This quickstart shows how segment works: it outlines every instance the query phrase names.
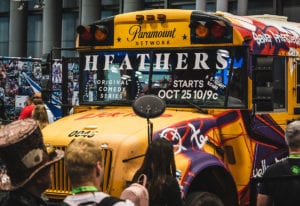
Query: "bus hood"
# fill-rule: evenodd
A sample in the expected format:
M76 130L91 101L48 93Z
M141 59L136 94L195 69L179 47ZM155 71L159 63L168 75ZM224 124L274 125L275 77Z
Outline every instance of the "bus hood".
M45 128L43 129L43 133L46 143L56 145L66 145L74 138L83 137L97 139L104 142L109 141L109 142L116 141L118 142L123 140L123 139L143 137L147 140L148 132L147 120L136 115L133 111L131 107L115 107L111 108L90 110L65 117L58 120L50 124ZM168 109L159 117L151 119L150 120L153 124L153 132L161 130L184 120L198 118L213 119L213 115L202 114L189 110L177 112L179 110L172 109Z

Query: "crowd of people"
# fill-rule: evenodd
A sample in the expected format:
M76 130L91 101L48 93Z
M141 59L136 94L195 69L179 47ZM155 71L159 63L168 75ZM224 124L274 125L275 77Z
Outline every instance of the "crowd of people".
M56 150L44 144L40 126L38 122L32 118L27 118L18 120L4 126L0 130L0 158L6 166L8 176L10 181L6 188L0 192L0 205L7 206L14 205L19 206L28 205L33 206L38 205L42 206L47 204L42 195L45 190L50 186L51 169L51 165L64 157L67 172L70 178L72 190L72 195L67 196L62 203L66 205L77 206L83 203L100 202L110 196L102 191L101 186L104 174L103 161L101 150L97 143L92 140L84 138L77 138L71 141L65 151ZM149 177L147 188L150 195L150 205L156 205L179 206L183 205L179 184L176 178L176 169L172 143L165 139L156 139L148 147L144 161L141 167L137 172L133 180L134 182L137 174L143 173ZM110 199L114 206L135 206L130 200L122 200L112 196ZM32 117L34 116L34 108L33 110Z
M26 106L22 109L19 115L19 120L28 118L32 118L37 121L41 129L42 129L49 124L53 122L54 122L54 117L53 115L47 106L43 101L40 93L34 93L34 94L28 97L26 102Z
M44 126L42 122L37 121L35 117L38 112L46 114L46 108L41 103L34 105L32 112L28 113L29 117L20 119L3 126L0 130L0 158L6 169L6 174L9 178L7 183L0 192L0 206L47 206L47 201L43 195L44 191L50 186L51 180L51 165L64 158L66 169L70 179L72 194L67 196L60 205L78 206L81 205L95 205L103 201L108 201L105 205L122 206L134 206L134 203L130 201L111 196L103 192L101 187L104 174L104 164L101 149L94 140L85 138L75 138L70 142L65 151L55 149L49 145L44 144L41 130ZM163 138L159 138L154 140L149 144L143 161L140 167L133 176L132 182L137 182L141 174L147 175L147 189L149 193L149 206L184 206L184 201L179 182L176 176L176 166L174 158L173 145L168 139ZM286 160L280 162L268 167L264 174L264 178L276 178L280 180L276 181L267 181L260 184L257 200L257 206L280 205L293 205L300 200L300 198L296 191L300 191L300 184L299 179L287 178L296 175L300 175L300 121L295 121L287 125L286 130L286 142L289 148L289 155ZM209 194L203 193L204 196L197 201L197 206L211 205L212 206L224 206Z

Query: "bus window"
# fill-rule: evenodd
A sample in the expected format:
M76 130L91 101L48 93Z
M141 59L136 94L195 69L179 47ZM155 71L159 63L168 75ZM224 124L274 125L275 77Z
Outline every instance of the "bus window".
M153 64L152 81L150 93L154 94L165 100L170 104L182 105L186 106L188 102L201 107L233 107L238 108L245 107L247 98L245 92L247 88L246 82L246 64L245 59L246 51L245 47L241 48L237 48L238 52L235 52L235 56L231 57L231 51L225 48L221 49L211 49L199 50L189 49L174 51L163 51L161 50L153 52ZM233 58L233 62L231 65L231 58Z
M286 108L286 83L286 57L274 57L273 69L274 87L274 109L276 110L281 109L285 110Z
M253 99L255 103L257 111L272 111L276 109L285 109L285 87L286 89L285 80L285 57L258 57L254 60L255 64L253 75Z
M81 57L85 59L85 66L83 82L84 87L83 94L83 103L93 103L102 101L121 100L132 100L140 96L143 92L143 88L147 87L149 71L149 57L141 52L121 52L109 51L101 52L99 51L92 55L86 55ZM101 70L93 69L94 68L102 68Z

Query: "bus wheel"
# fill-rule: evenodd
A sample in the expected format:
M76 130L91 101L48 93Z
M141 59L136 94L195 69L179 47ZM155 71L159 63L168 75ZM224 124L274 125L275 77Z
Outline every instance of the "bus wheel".
M216 195L212 193L208 192L197 191L199 192L194 192L187 196L185 203L186 206L194 206L199 205L199 206L203 204L204 205L225 206L224 205L220 198Z

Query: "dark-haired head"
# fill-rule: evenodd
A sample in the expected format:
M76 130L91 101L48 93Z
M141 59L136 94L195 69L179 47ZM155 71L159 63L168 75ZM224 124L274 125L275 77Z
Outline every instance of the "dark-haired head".
M141 167L137 172L134 177L135 182L141 173L146 174L148 178L148 188L150 193L154 199L156 195L160 189L162 184L166 182L167 176L171 176L176 177L176 167L174 158L173 145L170 141L164 138L159 138L152 141L150 145L148 146L144 160Z
M147 150L144 162L145 166L145 167L149 167L149 169L153 172L157 171L158 172L162 175L170 175L175 176L176 169L175 166L174 159L173 144L168 140L164 138L159 138L152 141Z

